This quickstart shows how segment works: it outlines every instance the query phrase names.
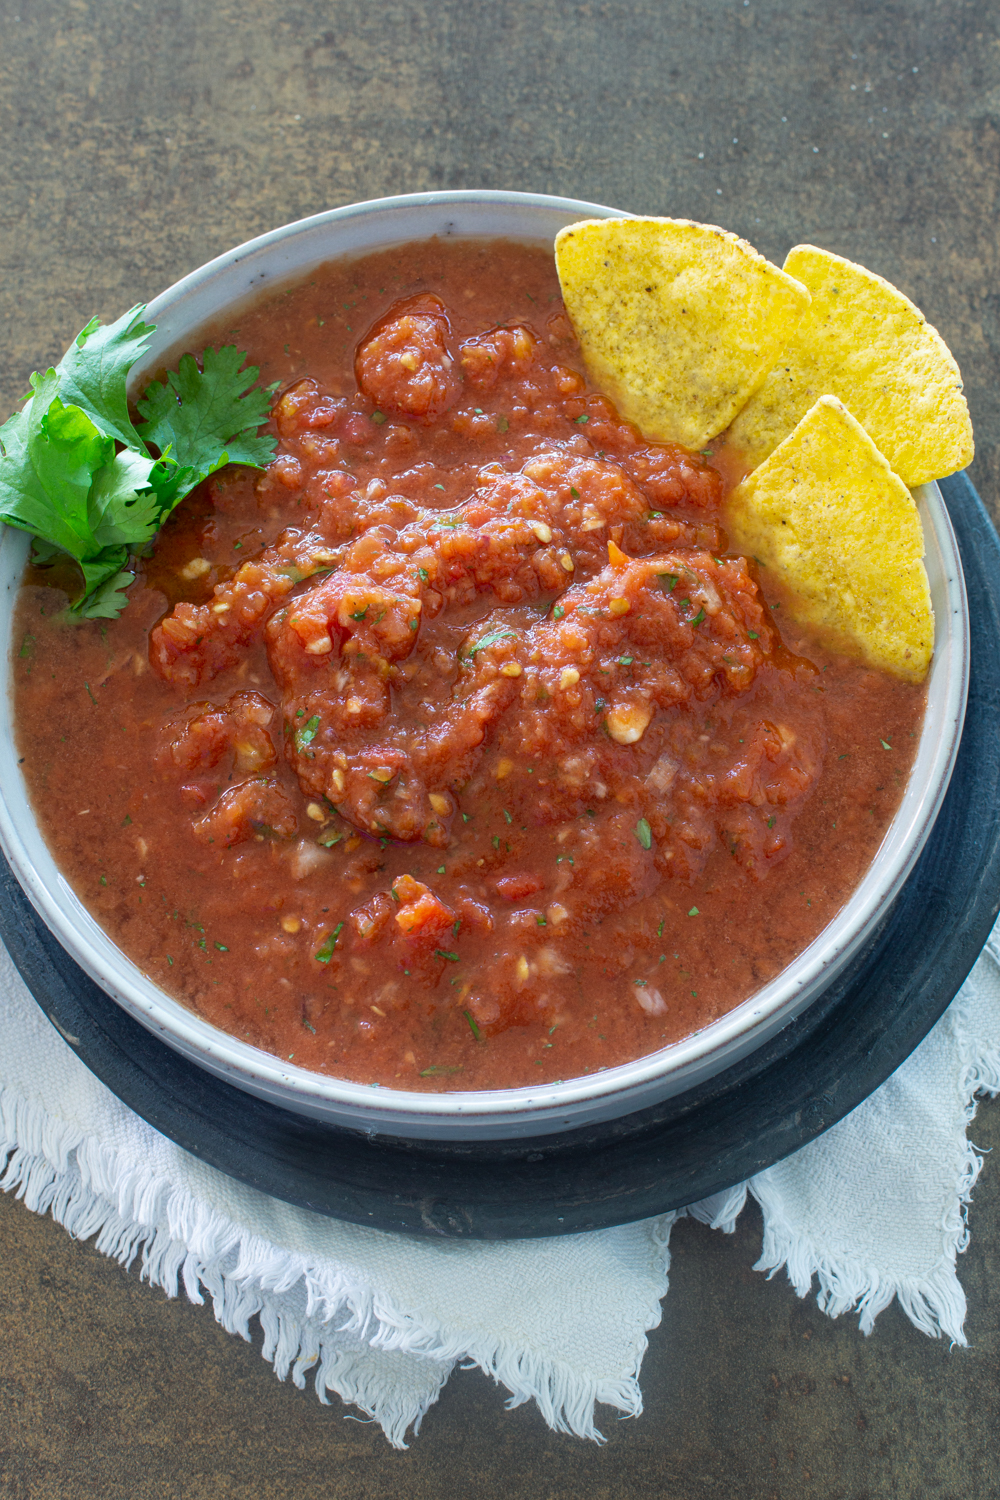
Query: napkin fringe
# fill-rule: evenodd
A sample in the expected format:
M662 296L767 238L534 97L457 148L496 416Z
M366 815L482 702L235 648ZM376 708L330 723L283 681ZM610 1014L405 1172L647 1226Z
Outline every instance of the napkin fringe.
M395 1371L389 1362L374 1368L374 1362L361 1359L356 1353L331 1346L330 1341L320 1340L318 1354L300 1354L292 1371L293 1381L299 1389L305 1388L305 1372L315 1363L315 1389L320 1402L329 1404L328 1391L333 1391L345 1404L357 1407L372 1421L377 1422L390 1444L398 1450L407 1450L406 1434L411 1428L413 1438L419 1434L423 1418L438 1398L440 1390L450 1373L451 1365L443 1368L433 1389L415 1402L401 1399Z
M867 1335L873 1331L875 1320L895 1300L918 1329L931 1337L944 1335L957 1345L968 1343L963 1330L967 1302L955 1269L954 1251L923 1277L888 1279L880 1276L875 1268L820 1254L814 1243L794 1229L775 1209L767 1191L752 1188L765 1216L762 1253L753 1269L767 1272L770 1280L783 1266L799 1297L806 1297L813 1288L814 1278L818 1281L817 1303L821 1311L834 1318L853 1310L858 1312L860 1330Z
M141 1278L175 1298L182 1286L190 1301L203 1305L207 1291L221 1327L251 1342L250 1320L258 1314L263 1332L262 1354L282 1381L290 1374L296 1387L305 1388L307 1371L314 1370L316 1394L327 1405L331 1390L378 1422L393 1447L404 1448L407 1429L416 1433L451 1369L443 1364L431 1390L422 1398L402 1398L392 1371L336 1345L344 1330L331 1327L326 1338L315 1320L317 1311L329 1319L348 1312L347 1328L367 1328L376 1323L370 1290L337 1277L336 1285L316 1279L302 1258L279 1252L160 1177L151 1179L141 1167L123 1165L122 1156L51 1116L36 1102L0 1089L0 1190L12 1192L33 1212L51 1215L73 1238L94 1241L94 1248L128 1268L142 1250ZM305 1316L278 1306L263 1294L286 1292L301 1281L306 1285Z
M497 1381L512 1392L505 1404L508 1411L533 1400L537 1404L544 1420L553 1431L589 1439L601 1444L607 1441L595 1423L595 1405L599 1403L615 1407L623 1417L638 1417L642 1411L642 1397L637 1377L628 1377L616 1382L584 1380L577 1369L537 1357L501 1354L488 1366L479 1361L474 1361Z
M149 1177L146 1168L50 1115L38 1103L2 1090L0 1100L0 1189L14 1192L33 1212L48 1213L76 1239L93 1239L95 1248L128 1268L141 1252L141 1278L175 1298L182 1287L190 1301L202 1305L207 1293L220 1326L252 1343L250 1321L257 1315L263 1331L262 1355L278 1376L303 1389L311 1371L319 1401L329 1405L329 1390L379 1423L390 1444L402 1450L409 1428L415 1434L456 1361L481 1369L509 1391L509 1409L534 1400L552 1430L605 1442L594 1421L597 1402L615 1407L624 1416L638 1416L643 1408L638 1376L646 1341L640 1341L632 1373L614 1380L588 1378L568 1363L417 1320L378 1299L369 1286L348 1276L319 1274L304 1257L273 1246L162 1177ZM425 1359L438 1373L423 1395L403 1394L391 1366L392 1354ZM675 1215L665 1215L653 1234L666 1282L669 1232ZM390 1356L388 1363L364 1358L363 1351L343 1347L348 1340ZM298 1289L305 1307L301 1314L275 1300Z
M224 1329L252 1343L251 1318L258 1316L263 1335L261 1354L281 1381L290 1375L296 1388L305 1389L310 1373L318 1400L328 1406L331 1391L378 1423L392 1446L405 1450L408 1428L415 1435L453 1367L428 1350L428 1362L440 1366L425 1395L403 1394L391 1361L375 1362L343 1346L345 1334L375 1349L383 1326L369 1287L342 1275L332 1278L319 1276L304 1257L273 1248L265 1239L238 1229L221 1215L196 1213L197 1224L183 1222L184 1212L201 1207L189 1197L172 1203L173 1232L156 1229L144 1247L141 1275L174 1297L182 1284L189 1300L201 1304L209 1295L216 1319ZM303 1313L278 1300L299 1291L305 1306Z
M372 1389L369 1365L309 1329L336 1321L336 1332L381 1353L422 1357L448 1372L457 1361L481 1369L510 1392L509 1408L534 1400L552 1430L604 1442L593 1416L596 1403L614 1406L625 1416L638 1416L643 1408L638 1376L646 1341L636 1353L634 1373L616 1380L587 1380L571 1365L462 1331L449 1331L441 1324L413 1318L375 1296L369 1287L341 1276L320 1276L303 1260L250 1234L240 1237L238 1263L226 1273L232 1283L279 1296L301 1282L307 1303L304 1321L283 1314L264 1325L265 1299L257 1294L240 1308L239 1317L229 1311L225 1288L212 1286L205 1272L207 1245L200 1243L187 1294L197 1301L197 1278L210 1290L222 1326L249 1339L248 1320L256 1311L265 1327L264 1354L282 1380L291 1371L296 1386L304 1387L306 1369L316 1364L316 1391L324 1403L326 1388L375 1417L395 1446L405 1446L401 1438L412 1423L415 1435L431 1400L418 1411L395 1411L391 1405L392 1381L387 1381L384 1396ZM671 1214L654 1236L666 1269ZM209 1259L209 1270L215 1275L216 1258ZM658 1302L649 1319L659 1318ZM182 1237L192 1243L189 1229Z
M965 1134L977 1111L979 1095L995 1096L1000 1090L1000 1048L976 1032L970 998L954 1000L945 1022L952 1030L960 1064L957 1088L961 1104L957 1128L959 1165L952 1202L942 1215L943 1252L937 1264L922 1277L885 1278L872 1266L820 1251L814 1241L801 1233L782 1210L783 1196L771 1185L765 1172L748 1185L762 1210L764 1225L762 1253L753 1269L767 1272L770 1280L783 1266L799 1297L806 1297L812 1289L814 1276L818 1281L817 1304L832 1319L852 1310L858 1311L860 1331L871 1334L876 1317L895 1300L918 1329L931 1337L947 1337L954 1345L967 1346L964 1330L967 1303L956 1269L957 1255L964 1252L969 1242L967 1215L973 1189L983 1165L983 1157Z
M419 1355L452 1365L462 1360L462 1369L479 1368L510 1393L505 1405L509 1410L533 1400L551 1430L605 1443L605 1437L595 1424L595 1406L599 1403L617 1408L624 1418L641 1415L642 1399L637 1376L647 1341L638 1351L634 1374L613 1381L584 1378L578 1369L530 1350L518 1350L501 1343L452 1334L440 1326L419 1330L390 1332L384 1323L369 1339L372 1348Z

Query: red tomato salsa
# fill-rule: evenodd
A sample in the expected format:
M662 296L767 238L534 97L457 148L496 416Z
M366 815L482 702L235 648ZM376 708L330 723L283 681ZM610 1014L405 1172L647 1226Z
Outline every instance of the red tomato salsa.
M237 339L276 391L271 417L279 447L266 472L228 468L197 490L161 532L119 621L66 624L55 571L30 573L20 601L15 703L25 770L44 833L69 881L109 934L146 973L212 1023L274 1054L316 1071L408 1089L513 1087L580 1075L655 1051L718 1018L776 975L820 932L858 883L892 819L914 757L923 692L826 652L788 628L757 564L729 552L719 516L725 487L717 456L644 441L586 381L548 252L511 243L434 241L339 264L246 310L237 327L207 330L200 344Z

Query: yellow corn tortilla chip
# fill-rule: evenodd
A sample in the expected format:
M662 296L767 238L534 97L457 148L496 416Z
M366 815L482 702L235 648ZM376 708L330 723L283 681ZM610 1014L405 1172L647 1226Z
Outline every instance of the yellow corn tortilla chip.
M783 584L782 610L839 646L854 651L873 666L914 682L924 680L933 649L934 621L926 572L922 528L914 499L857 420L834 396L825 395L817 401L785 440L730 494L724 518L732 547L763 562L762 584Z
M566 306L594 383L613 399L621 415L636 424L645 437L699 449L727 427L772 366L810 300L804 288L734 234L716 227L666 217L583 221L561 230L555 241L556 263Z
M820 395L833 394L850 407L903 482L912 487L965 467L973 458L973 435L960 372L946 344L911 301L883 278L847 260L809 245L793 247L785 261L785 270L810 288L812 305L795 326L785 351L731 427L730 439L755 468L792 429Z

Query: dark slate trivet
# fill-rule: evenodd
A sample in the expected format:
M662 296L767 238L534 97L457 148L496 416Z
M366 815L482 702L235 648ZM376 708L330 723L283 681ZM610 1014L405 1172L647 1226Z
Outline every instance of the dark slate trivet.
M961 549L971 613L971 682L967 716L956 767L940 816L917 866L874 936L833 986L769 1043L705 1084L630 1117L558 1136L515 1142L455 1145L380 1139L301 1118L225 1084L180 1057L117 1006L67 955L32 908L5 863L0 870L0 934L37 1002L93 1072L133 1110L184 1148L242 1182L319 1213L403 1233L480 1238L528 1237L577 1232L622 1223L693 1202L768 1167L822 1133L876 1089L912 1051L951 1001L977 958L1000 906L1000 541L970 481L960 474L941 483Z

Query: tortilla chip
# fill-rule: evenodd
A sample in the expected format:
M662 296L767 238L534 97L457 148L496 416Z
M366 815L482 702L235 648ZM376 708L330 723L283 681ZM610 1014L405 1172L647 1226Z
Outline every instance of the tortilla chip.
M805 244L790 250L784 268L810 289L812 306L793 328L789 343L770 373L733 424L729 438L755 468L792 429L820 395L833 394L850 407L903 482L912 487L965 467L973 458L973 435L959 368L945 343L912 302L883 278L847 260Z
M810 300L804 288L731 232L685 220L637 218L582 221L561 230L555 241L556 262L566 306L594 383L614 400L620 414L637 425L645 437L699 449L728 426L771 368Z
M917 683L925 677L933 649L934 621L926 572L922 528L914 499L862 427L836 398L826 394L817 401L785 440L730 494L724 520L732 546L766 565L760 579L773 603L775 584L782 594L782 611L825 637L835 648L851 650L875 667Z

